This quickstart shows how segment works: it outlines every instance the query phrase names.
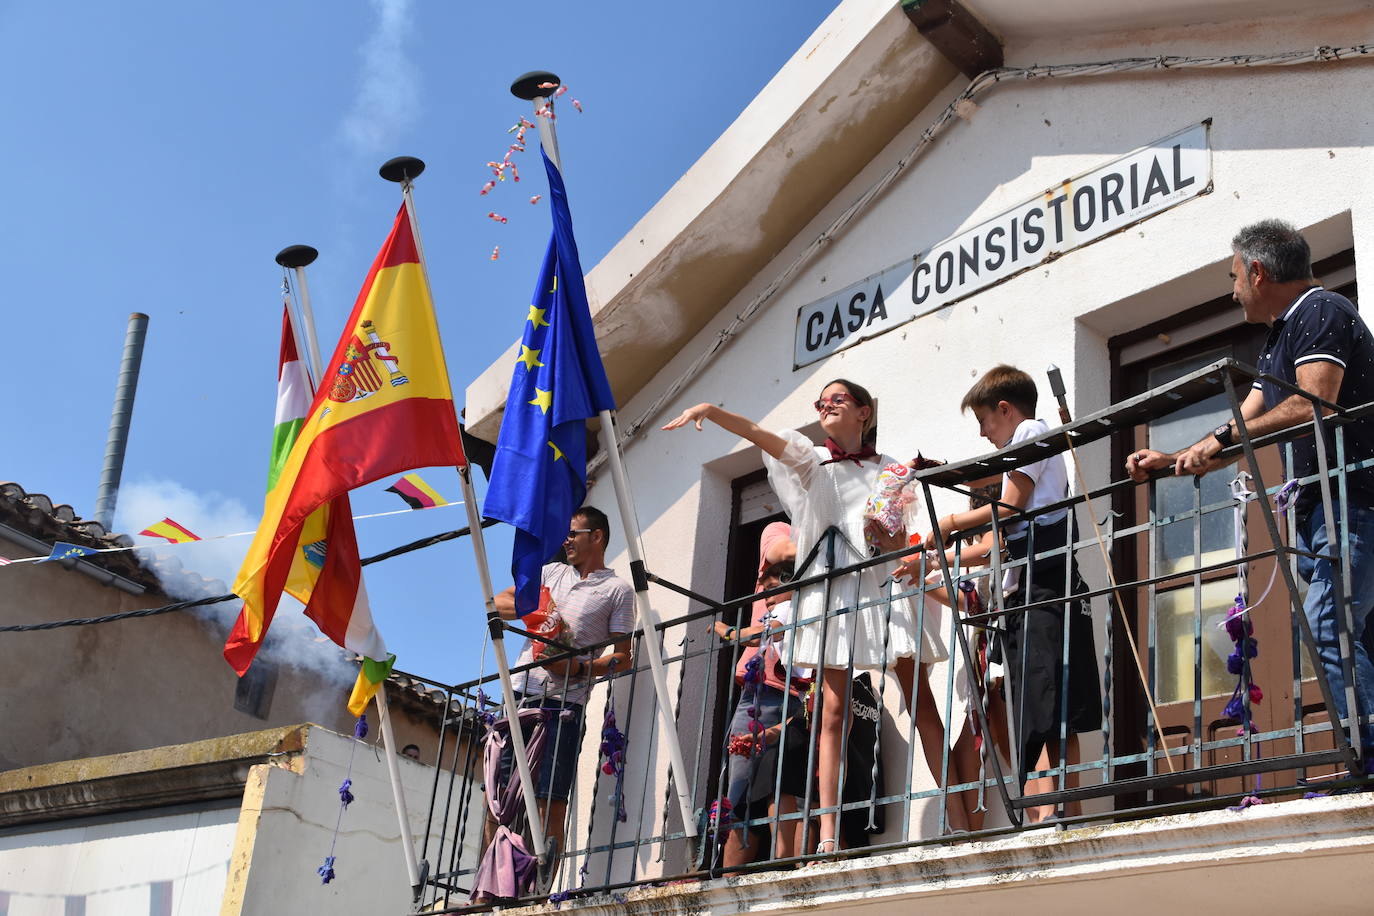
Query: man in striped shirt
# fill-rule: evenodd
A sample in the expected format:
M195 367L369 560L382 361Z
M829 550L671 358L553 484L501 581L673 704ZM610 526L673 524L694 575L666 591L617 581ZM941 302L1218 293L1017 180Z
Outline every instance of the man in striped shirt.
M610 531L607 516L597 508L585 505L574 513L564 544L565 563L545 564L541 579L564 625L556 641L579 648L615 639L609 653L600 648L563 661L553 661L514 675L512 680L522 705L559 710L548 727L553 729L545 744L535 793L555 857L562 850L567 806L582 741L583 708L595 677L628 671L633 663L630 634L634 628L633 589L604 564ZM513 586L495 597L496 610L507 619L516 617ZM536 663L536 644L528 640L516 663L516 669ZM511 765L509 749L502 755L502 780L507 780ZM551 647L541 654L560 655L562 651Z

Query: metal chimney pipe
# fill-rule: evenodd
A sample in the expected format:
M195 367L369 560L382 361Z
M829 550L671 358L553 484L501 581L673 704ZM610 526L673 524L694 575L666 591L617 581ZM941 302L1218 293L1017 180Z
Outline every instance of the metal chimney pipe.
M112 531L113 518L121 478L129 427L131 422L149 316L142 313L132 313L129 318L123 355L117 382L112 414L97 497L94 518L108 532Z

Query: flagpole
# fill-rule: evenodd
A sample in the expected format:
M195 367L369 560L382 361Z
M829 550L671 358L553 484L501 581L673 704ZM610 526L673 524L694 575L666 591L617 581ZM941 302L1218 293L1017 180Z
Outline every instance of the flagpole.
M500 615L496 610L483 529L469 465L457 466L462 486L463 496L491 639L503 695L503 703L508 724L514 759L519 776L536 857L541 864L545 864L547 855L543 824L535 796L535 786L531 772L523 732L519 725L519 708L511 678L509 662L504 643L504 631ZM432 294L413 195L413 181L425 168L423 161L413 157L396 157L384 163L379 172L384 179L400 183L423 276Z
M400 837L405 864L413 892L418 900L421 885L421 880L400 779L394 735L387 702L385 681L374 696L384 743L389 780L397 811ZM323 369L305 277L304 268L316 259L318 251L312 247L304 245L292 245L280 251L276 257L276 262L283 267L295 271L300 298L297 302L307 333L304 338L304 346L313 376L310 380L311 396L322 382ZM298 341L302 340L295 312L288 308L287 312ZM359 588L363 588L362 575L360 571Z
M321 382L323 371L306 277L304 268L315 261L319 252L309 245L293 245L281 250L274 260L284 268L293 270L296 278L296 288L299 293L300 324L304 325L303 329L299 326L296 311L288 310L297 340L303 341L306 349L313 394Z
M647 577L638 522L614 427L613 412L603 409L599 414L599 439L609 465L629 554L636 608L644 634L642 645L649 659L652 679L657 697L661 736L667 747L674 786L686 837L697 838L695 809L692 801L689 777L678 736L675 710L659 645L660 619L649 598ZM511 85L512 94L532 102L542 146L556 168L562 172L552 108L552 97L561 80L553 73L536 71L521 76ZM544 116L538 113L547 106Z

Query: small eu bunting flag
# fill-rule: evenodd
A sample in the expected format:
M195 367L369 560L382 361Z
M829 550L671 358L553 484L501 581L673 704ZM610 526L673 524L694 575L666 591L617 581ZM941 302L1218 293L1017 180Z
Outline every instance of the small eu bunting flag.
M36 562L46 562L77 558L86 556L99 552L94 548L85 547L64 542L57 542L53 547L51 554L47 557Z

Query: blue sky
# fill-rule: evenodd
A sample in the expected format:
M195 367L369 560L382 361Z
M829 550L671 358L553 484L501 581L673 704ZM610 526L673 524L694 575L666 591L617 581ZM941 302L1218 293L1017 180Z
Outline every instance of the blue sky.
M0 475L91 517L128 313L143 311L151 318L116 527L136 531L166 514L205 536L254 528L262 504L275 389L282 275L272 258L285 244L306 243L322 252L307 274L326 357L399 204L399 188L376 177L377 165L395 155L419 155L429 166L416 185L417 205L455 395L517 338L549 231L547 208L527 201L546 190L532 144L522 160L522 182L481 198L487 160L500 158L510 139L504 130L529 108L507 91L512 78L532 68L556 71L586 108L581 116L564 104L557 119L565 174L583 265L589 270L721 133L833 8L835 0L706 0L688 5L646 2L483 4L404 1L222 4L153 2L22 4L0 0L1 96L0 194L11 390ZM482 638L480 595L471 549L459 541L369 567L367 581L378 622L405 670L451 682L476 674ZM465 524L461 507L359 522L363 555ZM231 579L248 538L164 550L205 575ZM381 481L354 493L355 512L368 514L402 507ZM509 530L489 530L492 576L501 588L509 581ZM457 473L439 468L424 475L447 498L458 499ZM485 217L493 208L511 220L501 226Z

